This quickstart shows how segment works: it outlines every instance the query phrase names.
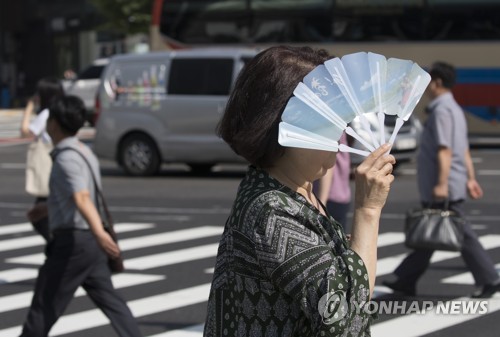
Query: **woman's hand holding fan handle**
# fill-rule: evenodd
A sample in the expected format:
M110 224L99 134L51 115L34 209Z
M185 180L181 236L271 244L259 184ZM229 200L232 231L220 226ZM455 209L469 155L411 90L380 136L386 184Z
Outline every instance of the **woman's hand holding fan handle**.
M395 180L392 174L393 166L396 162L394 156L385 154L390 150L390 144L384 144L369 155L357 168L355 174L355 181L356 185L355 196L355 209L366 209L380 212L384 206L389 193L391 184Z

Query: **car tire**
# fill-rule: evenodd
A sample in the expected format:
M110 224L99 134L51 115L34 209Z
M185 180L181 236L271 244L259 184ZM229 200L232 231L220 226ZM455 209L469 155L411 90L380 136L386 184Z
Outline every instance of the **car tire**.
M159 152L155 143L149 136L142 134L133 134L124 139L120 148L120 162L127 174L134 176L148 176L156 174L158 172L161 162Z
M188 164L191 169L191 171L193 174L202 175L208 174L210 173L212 168L215 165L208 163L199 163L193 164L195 163L192 163Z

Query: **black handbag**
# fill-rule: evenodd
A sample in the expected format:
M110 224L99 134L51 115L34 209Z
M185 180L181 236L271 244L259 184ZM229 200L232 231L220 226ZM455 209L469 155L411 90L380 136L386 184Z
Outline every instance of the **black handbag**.
M105 199L103 194L97 183L96 177L94 172L90 164L84 155L79 151L73 148L66 147L60 150L60 152L66 150L72 150L77 153L83 158L87 165L91 173L93 180L95 189L96 201L96 208L103 222L103 226L105 231L109 234L114 241L118 244L118 239L116 233L114 229L114 224ZM124 271L124 266L123 257L120 250L120 254L116 257L112 257L108 255L108 265L112 273L119 273ZM104 212L104 219L102 216L100 204L101 204Z
M447 201L443 209L430 208L416 209L411 209L406 213L405 232L405 245L410 248L415 249L442 250L447 251L461 251L463 245L465 220L455 212L448 209Z

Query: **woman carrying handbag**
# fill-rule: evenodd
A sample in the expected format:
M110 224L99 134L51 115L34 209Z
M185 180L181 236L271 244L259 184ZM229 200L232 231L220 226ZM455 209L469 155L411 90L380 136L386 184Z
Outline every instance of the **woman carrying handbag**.
M27 193L35 197L35 204L46 201L49 193L49 176L52 165L52 161L49 154L52 149L52 141L46 131L46 122L49 115L48 107L53 100L58 97L63 96L63 89L59 81L55 78L42 78L37 84L36 92L33 98L29 100L23 116L21 127L21 137L35 137L33 142L29 146L27 154L26 169L26 184L25 186ZM46 217L38 221L32 223L34 229L48 241L50 236L48 225L48 218ZM36 110L36 117L32 117Z

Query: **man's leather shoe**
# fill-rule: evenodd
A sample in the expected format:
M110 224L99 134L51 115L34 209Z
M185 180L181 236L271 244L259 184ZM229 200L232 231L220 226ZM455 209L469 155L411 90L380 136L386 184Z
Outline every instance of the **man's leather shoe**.
M382 284L393 290L394 292L403 294L409 296L415 296L416 294L416 289L415 285L411 285L403 284L401 281L397 280L392 282L388 281L382 281Z
M477 291L471 295L471 298L489 298L493 296L496 292L500 291L500 282L496 283L498 284L487 284L483 286Z

